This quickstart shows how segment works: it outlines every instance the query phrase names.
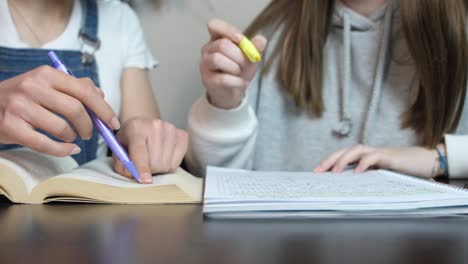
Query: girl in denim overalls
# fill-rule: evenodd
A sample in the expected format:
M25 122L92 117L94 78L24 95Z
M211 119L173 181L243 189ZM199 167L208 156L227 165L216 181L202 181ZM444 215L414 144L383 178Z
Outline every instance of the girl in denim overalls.
M153 97L147 71L156 65L146 47L138 21L132 10L125 4L118 1L74 0L65 1L25 0L0 2L0 24L5 33L0 34L0 150L5 151L23 146L48 154L58 156L72 155L79 165L94 159L103 154L103 143L85 111L83 105L89 106L106 123L112 128L119 131L117 136L128 151L142 176L143 182L151 183L153 173L163 173L175 170L180 164L187 148L187 138L186 133L165 122L160 121L158 109ZM77 47L73 46L56 49L40 41L43 33L53 31L56 27L51 27L50 31L33 23L33 15L56 23L70 10L64 30L54 41L59 42L68 37L77 38ZM51 68L47 55L49 50L55 50L77 78L70 77ZM119 162L115 160L114 165L117 172L132 177ZM73 24L81 14L79 29L74 35ZM13 42L15 33L21 41Z

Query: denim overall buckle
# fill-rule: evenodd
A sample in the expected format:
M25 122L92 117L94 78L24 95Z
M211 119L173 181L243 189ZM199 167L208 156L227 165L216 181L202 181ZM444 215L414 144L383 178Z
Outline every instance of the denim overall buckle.
M93 63L95 59L95 52L99 49L101 45L101 41L98 39L95 41L88 37L89 36L82 31L80 31L79 35L81 43L81 50L82 54L81 59L83 64L85 65L89 65Z

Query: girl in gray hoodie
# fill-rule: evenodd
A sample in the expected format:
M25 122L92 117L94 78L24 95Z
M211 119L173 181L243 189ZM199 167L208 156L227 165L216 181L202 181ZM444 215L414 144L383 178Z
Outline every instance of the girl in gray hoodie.
M201 74L206 93L193 105L189 118L190 147L186 158L188 166L194 172L203 176L206 165L259 170L314 171L319 172L329 171L338 172L355 163L357 173L376 167L419 176L432 177L447 174L451 177L468 177L468 146L468 114L465 105L468 72L467 5L465 0L437 1L415 0L408 1L386 0L361 1L353 0L273 0L246 31L247 37L262 32L268 39L260 35L253 36L252 42L264 55L263 63L256 64L249 62L237 45L243 37L242 32L221 20L213 20L207 25L212 39L202 48Z

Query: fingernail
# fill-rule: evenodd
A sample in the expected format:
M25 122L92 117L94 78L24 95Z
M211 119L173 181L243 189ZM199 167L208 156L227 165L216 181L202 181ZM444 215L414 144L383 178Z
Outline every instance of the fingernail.
M75 155L80 153L81 152L81 148L77 146L74 146L72 149L71 153L69 154L71 155Z
M120 129L120 124L119 120L115 117L111 120L111 125L114 130L116 130Z
M152 175L148 173L144 173L140 176L142 176L142 183L149 184L151 184L153 181Z

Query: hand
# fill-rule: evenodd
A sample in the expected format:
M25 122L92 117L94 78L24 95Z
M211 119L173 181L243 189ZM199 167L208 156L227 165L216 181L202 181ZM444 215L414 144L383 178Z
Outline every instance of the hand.
M245 91L254 76L257 69L257 64L251 63L237 45L243 39L244 35L240 30L218 19L214 19L208 22L208 29L212 39L202 48L202 57L200 67L202 81L206 89L208 98L211 104L218 108L227 109L231 109L237 107L241 102L245 95ZM263 36L255 36L252 40L253 43L262 54L268 41Z
M84 106L85 105L97 114L99 118L113 129L119 129L120 123L111 108L104 100L104 96L101 90L97 88L89 78L78 79L47 66L44 66L0 83L0 144L19 144L39 152L56 156L67 156L77 154L82 150L76 145L71 143L77 138L76 131L84 140L92 137L93 124ZM64 141L66 143L56 142L34 130L41 129ZM61 118L53 113L62 114L70 123Z
M152 183L152 174L166 173L173 172L180 166L188 147L188 137L187 133L166 122L155 119L134 118L125 122L122 128L117 135L123 146L127 148L128 152L142 179L142 183ZM114 168L117 173L133 179L132 175L127 171L118 159L114 157Z
M361 173L373 167L391 170L405 174L430 178L444 174L440 169L438 158L436 151L420 147L390 148L375 148L363 145L358 145L352 148L344 148L334 153L320 163L314 170L314 172L321 173L327 171L331 171L335 173L341 172L349 165L356 163L358 164L354 171L357 173ZM440 144L440 148L445 152L445 147Z

